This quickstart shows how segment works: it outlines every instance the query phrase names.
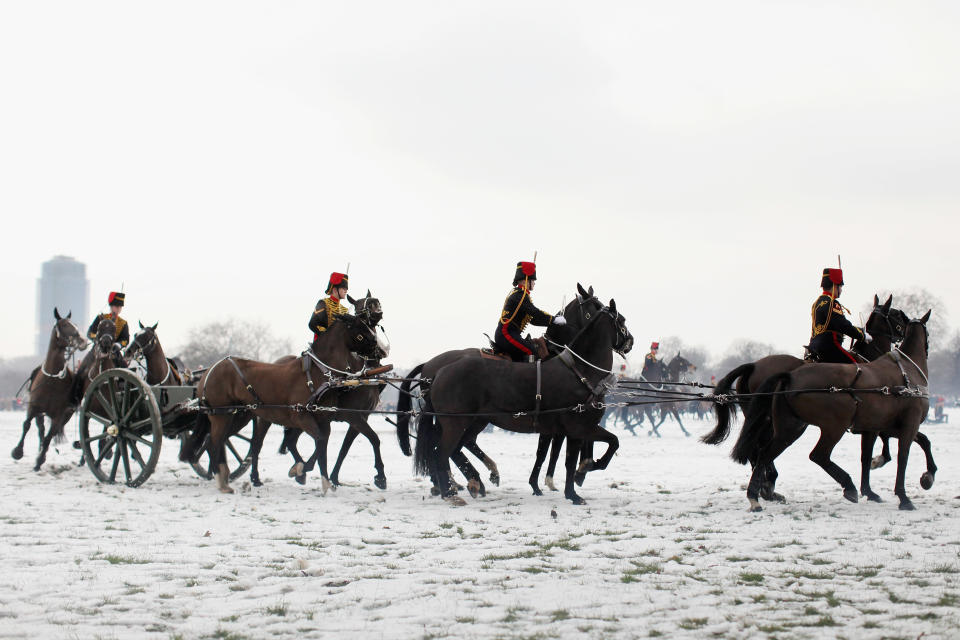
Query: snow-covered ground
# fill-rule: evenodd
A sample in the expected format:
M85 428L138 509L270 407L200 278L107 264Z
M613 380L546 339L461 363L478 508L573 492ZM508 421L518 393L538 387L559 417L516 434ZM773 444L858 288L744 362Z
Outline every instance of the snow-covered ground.
M661 440L619 432L622 446L609 471L592 473L581 491L589 504L575 508L556 493L534 498L526 482L536 443L532 437L498 433L481 435L480 443L500 464L502 483L457 509L429 496L426 482L413 476L389 425L378 421L389 484L386 492L374 488L370 445L359 439L340 477L349 484L322 498L317 475L304 488L286 477L290 459L276 455L279 433L269 435L262 467L265 485L257 490L238 480L235 495L222 495L177 460L175 443L167 441L157 472L139 489L98 484L68 444L59 446L40 473L31 471L37 444L32 433L21 462L8 456L19 435L22 413L1 413L0 426L0 636L31 638L260 638L267 637L420 638L685 637L766 638L960 638L960 482L954 469L960 460L959 423L925 425L941 470L931 491L923 492L918 481L925 464L918 448L912 449L907 486L918 510L900 513L893 493L894 465L875 471L873 486L887 501L882 504L845 502L838 485L806 458L819 432L813 428L779 460L781 490L789 503L748 514L744 488L748 471L727 459L728 443L719 449L682 436L674 423L665 423ZM859 440L847 435L833 458L858 480ZM707 431L710 423L689 421L695 436ZM336 425L331 463L339 446L343 425Z

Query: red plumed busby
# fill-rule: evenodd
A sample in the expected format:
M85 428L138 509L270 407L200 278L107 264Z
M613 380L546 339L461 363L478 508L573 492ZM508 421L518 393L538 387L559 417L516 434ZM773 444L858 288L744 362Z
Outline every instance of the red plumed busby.
M330 295L334 287L339 287L348 288L348 276L342 273L332 272L330 276L325 293L326 295Z
M536 271L536 267L535 263L521 261L517 263L513 283L515 285L525 280L537 280Z
M659 349L659 342L652 342L650 346L650 350Z
M123 307L125 302L125 294L122 292L110 292L108 296L108 306L118 306Z
M834 285L844 285L842 269L838 268L824 268L822 273L821 284L822 289L827 290L831 290Z

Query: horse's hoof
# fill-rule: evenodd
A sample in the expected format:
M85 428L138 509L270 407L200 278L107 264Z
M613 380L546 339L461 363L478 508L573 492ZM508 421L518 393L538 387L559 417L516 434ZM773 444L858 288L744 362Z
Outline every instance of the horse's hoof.
M871 491L861 494L868 499L868 501L879 503L883 502L882 498L877 494Z
M224 486L219 488L220 493L228 494L232 494L234 493L234 489L232 487L228 486Z
M761 505L757 499L749 499L750 505L749 512L761 512L763 509Z
M455 494L442 498L446 502L452 506L466 506L467 502L462 498Z
M576 485L582 487L583 484L585 480L586 474L587 473L576 473L574 478Z
M783 495L776 492L771 492L768 500L774 502L782 503L786 503L786 499Z
M844 498L850 501L850 502L857 503L859 498L857 491L854 489L844 489L843 494Z
M17 447L12 450L11 455L13 459L18 460L22 459L23 455L23 447Z
M300 474L302 475L297 475L294 477L295 481L299 484L304 485L306 484L306 474Z
M552 491L558 491L557 487L555 486L553 477L549 475L545 477L545 485Z
M687 431L683 431L683 432L686 437L690 437L691 433Z
M293 465L288 472L288 477L295 477L299 476L304 475L304 463L300 462Z
M533 495L536 496L543 496L543 491L538 487L534 486L533 489Z
M933 486L934 482L934 475L928 472L924 472L921 476L920 483L921 487L925 490L929 490Z
M387 481L385 476L381 475L377 475L374 479L374 483L377 488L384 490L387 488Z
M574 493L566 496L566 498L570 500L574 505L585 505L586 501L581 497L577 494Z
M261 480L259 479L251 479L251 482L252 486L257 487L261 487L263 484Z
M322 477L321 482L321 493L324 497L330 489L333 488L335 489L329 479Z
M474 479L470 479L468 482L468 491L472 498L476 499L480 492L480 486L478 482Z
M81 442L77 440L78 441L73 441L72 446L75 450L80 450L82 447Z
M339 478L335 476L331 476L330 481L333 486L336 487L340 486Z
M491 472L489 477L490 481L495 485L493 486L499 486L500 484L500 476L498 472Z
M875 470L885 465L887 460L881 456L877 456L872 459L871 464L871 469Z
M439 490L436 486L432 486L430 490L430 491L431 496L436 496L440 495L440 491Z
M916 509L912 502L908 498L901 501L899 506L899 510L908 511L912 511Z

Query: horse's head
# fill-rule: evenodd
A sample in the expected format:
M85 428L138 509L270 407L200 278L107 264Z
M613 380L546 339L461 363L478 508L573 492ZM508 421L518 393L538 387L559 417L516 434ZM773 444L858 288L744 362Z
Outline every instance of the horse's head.
M901 309L891 308L892 300L892 295L881 305L878 296L874 296L874 307L869 316L864 328L872 337L881 339L890 344L897 343L903 340L906 327L909 320Z
M115 340L116 326L114 321L110 318L103 318L98 325L95 341L95 348L102 354L109 353Z
M138 322L140 329L131 341L124 353L124 357L129 360L131 357L148 356L156 349L159 343L156 332L157 322L152 326L144 326L142 322Z
M365 297L358 299L354 299L347 294L347 299L354 308L356 317L372 328L379 323L383 316L382 308L379 299L372 297L369 288Z
M616 331L613 344L613 350L620 354L622 357L631 351L634 343L634 338L627 328L624 316L617 311L615 302L612 298L609 305L605 310L613 317Z
M697 367L692 362L681 356L679 350L677 354L666 367L672 381L678 382L684 380L686 374L696 371Z
M931 315L931 310L928 310L926 314L918 319L909 319L904 337L902 351L909 353L912 352L919 356L917 344L922 340L923 344L923 356L925 360L929 353L929 342L928 331L926 324Z
M603 309L603 303L594 295L592 286L586 291L578 282L577 287L578 292L576 297L564 307L562 314L566 321L565 325L549 324L545 335L548 339L558 344L566 345L585 327L594 316Z
M379 350L377 336L372 328L355 316L347 314L336 316L336 320L328 330L329 334L338 333L338 325L341 329L343 344L349 352L355 353L362 357L369 358L376 357ZM313 343L314 349L322 345L334 335L326 335L324 340L318 340Z
M88 342L82 335L77 327L71 321L72 311L65 317L61 317L56 307L53 312L56 320L53 331L57 345L65 349L82 350L86 349Z

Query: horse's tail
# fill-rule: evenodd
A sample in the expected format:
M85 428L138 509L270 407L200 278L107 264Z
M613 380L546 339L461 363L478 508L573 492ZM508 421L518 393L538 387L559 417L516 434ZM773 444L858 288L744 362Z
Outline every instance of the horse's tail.
M421 476L430 476L430 462L439 443L442 431L432 414L434 410L431 400L427 397L424 404L424 413L420 416L414 456L414 471Z
M179 456L180 461L185 462L197 462L201 448L206 437L210 432L211 423L208 415L202 411L198 413L193 429L186 438L182 440Z
M736 405L729 402L715 402L714 407L717 418L717 425L712 431L701 438L702 443L717 445L723 442L729 436L731 414L736 415ZM713 392L715 396L729 393L735 381L740 378L747 378L752 374L755 367L755 363L747 363L736 368L719 380Z
M745 464L751 460L758 447L762 445L765 437L769 435L768 431L772 413L774 394L778 393L790 379L791 373L785 372L768 377L756 391L756 393L745 412L744 424L731 453L731 458L741 464Z
M34 379L39 372L42 367L38 366L31 373L27 379L23 382L14 395L14 398L17 398L28 384L32 384Z
M409 372L401 384L400 389L397 406L397 436L400 448L405 456L412 456L410 444L409 426L411 417L409 413L412 405L412 396L410 390L416 376L421 373L425 363L419 365Z

